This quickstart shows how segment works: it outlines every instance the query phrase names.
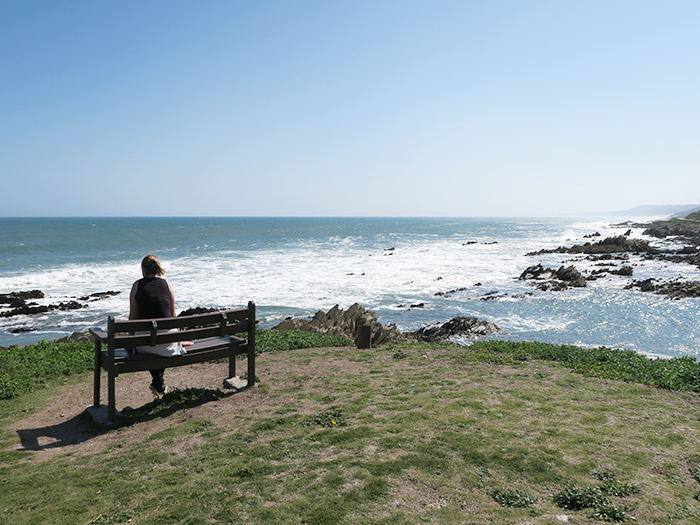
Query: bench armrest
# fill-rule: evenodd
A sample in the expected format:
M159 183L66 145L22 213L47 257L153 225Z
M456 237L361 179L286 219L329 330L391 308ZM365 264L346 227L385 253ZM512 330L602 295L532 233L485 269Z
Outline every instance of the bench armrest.
M98 340L102 343L107 343L108 337L108 333L98 328L89 328L89 333L90 333Z

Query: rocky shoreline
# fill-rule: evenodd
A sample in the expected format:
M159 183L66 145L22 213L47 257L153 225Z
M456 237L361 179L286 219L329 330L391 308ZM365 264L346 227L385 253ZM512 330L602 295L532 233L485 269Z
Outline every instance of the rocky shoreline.
M600 241L528 253L525 255L536 256L552 254L586 255L585 261L604 261L597 263L598 269L585 273L580 271L573 265L566 268L562 266L558 269L545 268L540 264L528 267L518 279L528 281L539 290L548 291L561 291L573 287L586 287L586 282L610 275L625 277L632 277L634 273L633 267L628 264L631 255L639 256L643 260L654 260L692 265L700 268L700 216L697 212L683 219L673 219L669 221L658 221L650 224L626 223L617 226L627 226L631 228L623 235L606 238ZM665 296L673 300L700 297L700 281L685 281L678 279L662 281L653 277L640 281L632 280L624 289L633 289ZM672 240L682 247L673 249L664 249L653 247L648 240L629 238L632 232L631 227L645 227L643 234L665 240ZM590 238L601 237L599 232L584 237Z

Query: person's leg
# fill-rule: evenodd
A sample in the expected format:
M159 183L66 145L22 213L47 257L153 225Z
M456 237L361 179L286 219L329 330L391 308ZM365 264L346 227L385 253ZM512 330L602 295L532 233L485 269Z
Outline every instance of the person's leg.
M156 395L162 395L166 393L166 389L164 379L164 369L160 369L158 370L151 370L152 382L150 386L151 391Z

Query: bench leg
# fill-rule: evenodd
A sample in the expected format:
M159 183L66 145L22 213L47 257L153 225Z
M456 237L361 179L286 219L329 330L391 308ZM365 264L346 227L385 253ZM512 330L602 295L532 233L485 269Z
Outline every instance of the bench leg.
M247 386L250 387L254 386L255 382L255 349L249 345L247 356L247 363L248 371Z
M236 356L234 355L229 357L229 373L227 377L232 378L236 377Z
M93 393L93 406L97 408L100 404L100 378L102 362L101 361L102 356L101 347L101 343L96 341L95 344L94 384Z
M108 373L108 417L110 421L114 421L116 419L115 396L115 376L114 372L110 370Z

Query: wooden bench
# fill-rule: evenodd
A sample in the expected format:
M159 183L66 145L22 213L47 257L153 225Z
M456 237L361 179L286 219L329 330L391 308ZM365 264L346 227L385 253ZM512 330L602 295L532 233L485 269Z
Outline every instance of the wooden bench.
M247 308L228 310L211 313L171 318L117 321L109 315L107 332L96 328L88 330L95 337L94 407L100 407L100 369L106 369L108 376L108 418L113 421L116 417L115 400L115 379L119 374L132 372L164 369L223 358L229 358L229 379L236 376L236 355L247 354L247 388L255 384L255 303L249 302ZM152 354L136 353L132 348L158 345L183 341L194 341L194 345L185 347L186 353L182 355L164 357ZM234 335L247 332L247 341ZM139 331L143 335L131 335Z

